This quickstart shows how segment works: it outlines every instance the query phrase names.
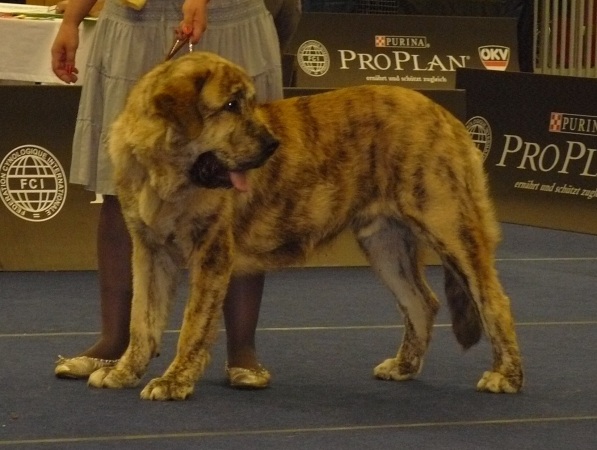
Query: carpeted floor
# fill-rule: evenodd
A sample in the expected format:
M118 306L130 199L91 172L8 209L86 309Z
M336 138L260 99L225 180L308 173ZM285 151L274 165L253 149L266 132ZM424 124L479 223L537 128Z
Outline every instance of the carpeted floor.
M208 370L192 398L185 402L147 402L139 399L140 389L117 391L87 389L85 382L54 379L53 366L57 354L73 355L94 341L99 325L96 273L90 272L28 273L0 273L0 447L58 449L124 448L129 449L353 449L376 448L437 449L590 449L597 448L597 237L504 224L504 242L500 248L498 266L504 286L511 296L526 373L525 389L520 395L497 395L476 393L473 386L490 363L490 348L485 340L466 353L460 350L451 332L445 305L441 311L423 371L417 380L402 383L377 381L372 376L372 368L383 359L394 354L403 328L391 296L367 268L291 269L268 275L258 337L261 358L274 375L272 387L264 391L235 391L226 386L224 376L224 336L222 332ZM164 342L162 356L153 361L145 381L161 372L173 356L185 293L184 285ZM429 280L441 299L443 278L440 267L428 268Z

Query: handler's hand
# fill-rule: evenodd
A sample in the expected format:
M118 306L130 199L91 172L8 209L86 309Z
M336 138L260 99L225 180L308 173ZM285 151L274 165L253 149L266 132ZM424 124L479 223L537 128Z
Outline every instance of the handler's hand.
M75 83L78 79L78 70L75 66L75 57L79 42L79 35L78 27L63 23L58 32L51 48L52 65L52 69L57 77L66 83Z
M185 0L183 6L182 5L183 18L177 31L178 36L190 36L190 42L196 44L200 39L207 27L207 5L210 0Z

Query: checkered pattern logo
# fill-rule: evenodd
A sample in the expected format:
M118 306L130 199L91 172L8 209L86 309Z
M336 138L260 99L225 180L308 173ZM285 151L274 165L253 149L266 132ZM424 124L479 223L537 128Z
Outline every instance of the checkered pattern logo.
M562 128L562 125L563 113L556 113L552 112L551 114L549 126L549 131L552 132L560 132Z
M375 36L375 46L378 47L385 47L386 45L386 40L385 36Z

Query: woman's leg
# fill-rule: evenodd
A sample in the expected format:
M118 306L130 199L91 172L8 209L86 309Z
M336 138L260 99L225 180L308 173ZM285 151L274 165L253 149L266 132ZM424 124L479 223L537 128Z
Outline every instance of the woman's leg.
M100 213L97 240L98 268L100 291L101 323L102 322L100 339L91 347L83 353L83 355L106 359L116 359L120 358L128 346L132 292L132 269L131 265L132 249L131 239L124 220L118 199L114 196L104 196L104 200Z
M228 366L233 367L241 367L251 369L255 369L259 367L256 350L255 336L264 284L264 274L246 275L233 278L230 283L227 296L224 305L224 315L226 328L227 340Z
M246 275L233 278L230 283L227 296L224 303L224 314L227 337L227 351L228 359L226 367L229 385L234 388L249 389L265 388L269 385L270 373L259 364L256 351L255 336L264 284L264 274Z

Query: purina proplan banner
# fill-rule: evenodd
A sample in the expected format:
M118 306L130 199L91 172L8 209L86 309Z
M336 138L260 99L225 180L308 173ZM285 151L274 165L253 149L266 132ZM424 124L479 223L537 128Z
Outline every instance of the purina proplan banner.
M296 55L296 87L334 88L362 84L394 84L415 89L455 89L455 71L460 68L476 68L492 71L518 71L517 32L517 22L515 18L390 15L316 13L304 13L288 52Z
M457 72L457 87L466 91L467 128L483 155L489 176L491 190L497 204L500 220L516 223L564 230L597 234L597 102L597 79L518 73L504 73L465 69Z

